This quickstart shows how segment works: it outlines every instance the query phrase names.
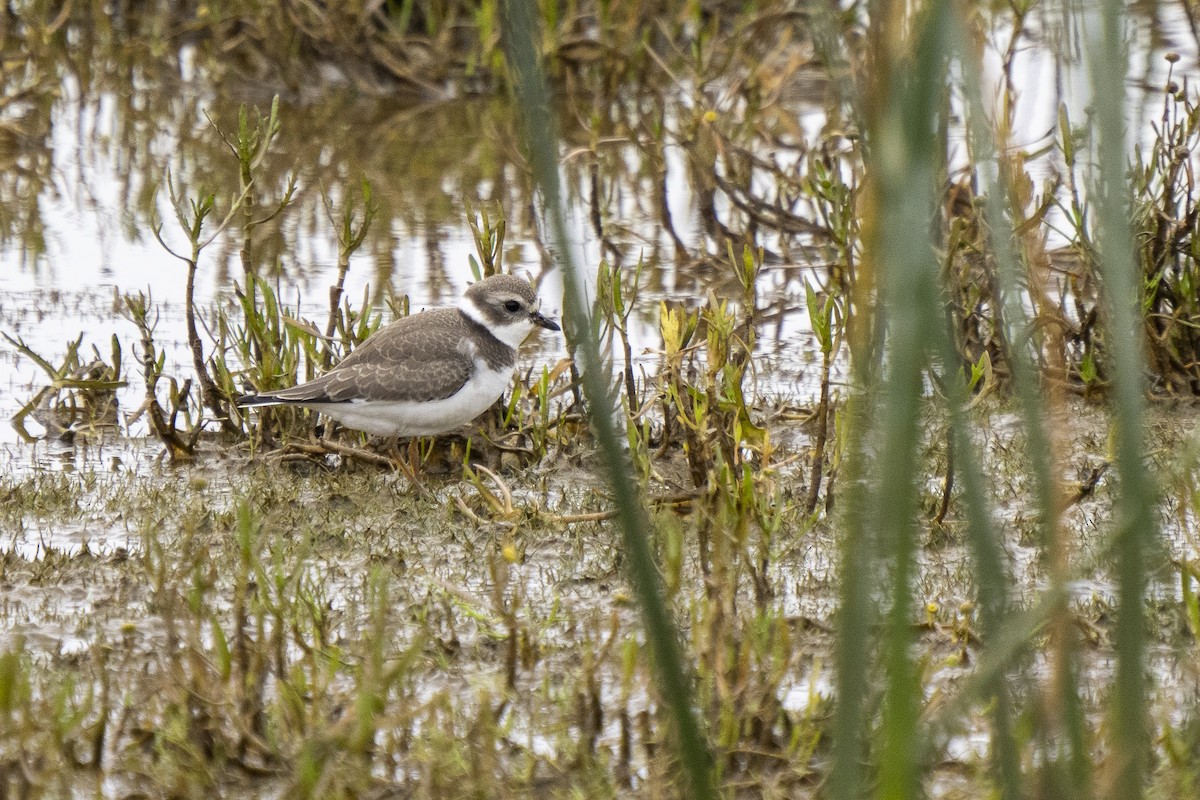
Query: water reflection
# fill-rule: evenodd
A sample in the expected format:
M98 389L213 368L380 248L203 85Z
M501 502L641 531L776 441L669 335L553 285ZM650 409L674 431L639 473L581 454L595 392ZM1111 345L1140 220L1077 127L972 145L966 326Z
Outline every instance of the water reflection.
M340 60L323 51L286 59L284 43L263 40L245 18L209 30L182 11L129 2L108 7L66 6L61 14L6 20L0 28L4 56L0 69L0 295L61 289L72 297L62 309L43 302L50 324L2 312L0 326L53 353L87 322L66 310L92 299L108 306L113 291L147 290L164 308L163 342L182 341L178 311L184 288L184 269L156 243L151 225L162 219L164 239L176 249L185 249L165 188L166 175L191 198L214 192L223 211L238 191L237 163L229 148L243 106L267 110L275 93L281 95L281 129L252 189L253 207L264 213L278 203L293 176L299 189L289 209L253 231L251 267L305 314L320 315L336 270L336 212L369 180L380 212L349 272L346 294L378 303L388 290L411 295L416 308L450 302L466 285L471 244L464 203L494 202L508 217L508 265L553 282L549 243L540 234L513 109L503 94L469 95L469 88L490 88L483 77L422 86L400 66L367 69L368 55L348 53ZM765 248L759 346L769 386L803 394L805 354L814 352L802 306L806 281L832 288L849 280L859 246L846 197L860 179L860 152L845 94L852 85L862 21L850 15L835 23L835 54L813 27L830 21L785 13L691 52L665 41L623 43L613 52L588 50L586 36L563 42L558 74L563 145L562 171L584 264L646 265L634 349L650 364L657 348L656 299L695 303L706 295L737 296L735 281L724 261L727 244L754 243ZM1048 2L1032 10L1022 31L1012 76L1016 91L1019 144L1042 142L1060 103L1079 106L1089 90L1078 58L1089 10ZM1185 4L1149 3L1134 9L1135 109L1148 121L1163 72L1162 48L1184 51L1181 75L1195 69L1195 32ZM207 304L225 297L243 275L241 234L226 234L202 254L198 295ZM993 69L1008 46L1011 22L1006 9L979 23ZM1031 160L1034 176L1056 173L1053 148ZM93 332L100 341L123 326L109 313ZM19 365L15 386L34 380L26 365ZM616 70L613 59L628 51L638 58ZM1039 90L1056 74L1055 92Z
M388 283L427 302L443 301L461 288L468 242L463 201L496 201L507 213L514 258L535 270L545 263L546 246L539 239L513 111L503 96L414 102L411 95L363 92L363 81L340 78L327 84L252 79L272 69L247 63L249 49L230 46L225 58L210 40L180 36L185 20L124 7L113 15L76 15L8 32L26 58L16 63L24 82L7 81L7 118L14 131L11 164L0 179L6 217L0 233L6 290L54 285L148 287L160 300L179 298L180 287L169 258L153 241L150 226L156 218L166 219L165 234L173 234L172 213L162 188L166 172L192 196L214 191L227 204L236 191L237 175L226 141L236 131L240 105L268 107L273 91L281 92L283 127L252 192L255 207L269 208L294 174L300 190L292 209L255 232L253 268L304 293L323 290L332 264L333 233L321 195L328 192L335 204L364 177L372 186L381 211L353 277L380 293ZM565 142L564 178L580 211L579 234L594 264L601 254L617 262L648 258L653 289L670 289L675 280L663 276L679 261L689 261L725 236L740 238L737 210L722 199L713 175L721 146L745 147L717 135L702 116L707 107L741 115L701 86L700 76L681 75L692 85L673 96L659 81L597 84L577 59L562 77L569 96L562 109ZM238 243L224 238L206 253L201 289L206 298L218 296L239 276ZM819 110L824 103L791 96L787 110ZM16 106L29 110L22 122Z

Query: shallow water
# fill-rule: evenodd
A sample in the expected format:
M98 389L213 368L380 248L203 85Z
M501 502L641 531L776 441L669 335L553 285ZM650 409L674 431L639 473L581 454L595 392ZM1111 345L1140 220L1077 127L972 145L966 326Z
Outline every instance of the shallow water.
M510 737L547 762L569 757L554 713L558 679L577 677L580 638L593 648L640 633L628 598L622 596L616 541L608 528L504 521L479 526L454 512L456 495L472 500L466 485L434 483L430 501L414 508L389 478L356 474L300 476L269 466L265 480L239 454L226 459L214 444L196 464L171 467L135 412L143 394L135 362L137 332L120 314L122 292L148 292L161 319L156 333L172 375L190 375L183 316L184 269L152 236L156 218L169 246L183 248L166 193L165 175L190 194L212 186L228 204L233 165L205 115L229 131L243 102L268 106L271 90L216 73L187 46L134 70L98 68L88 79L60 65L52 100L33 109L0 184L0 328L53 360L80 331L104 353L114 332L124 346L126 378L113 427L100 434L26 442L0 422L0 472L14 484L42 489L47 507L24 509L4 527L0 556L20 564L4 577L0 650L20 639L33 657L57 665L111 644L133 665L162 648L165 637L147 576L127 565L161 526L171 547L184 537L184 517L224 571L233 563L229 515L247 490L261 503L281 564L310 576L348 649L364 628L365 573L389 569L396 585L397 641L432 631L465 654L446 665L431 658L406 687L422 705L444 691L459 697L464 715L502 685L494 573L487 566L514 531L522 557L505 575L521 620L545 641L546 661L529 669L528 680L541 682L506 719ZM335 269L334 229L320 196L325 189L341 202L368 177L381 211L348 276L347 297L381 308L387 290L409 295L414 309L452 303L470 280L466 202L497 201L508 215L507 265L538 280L549 314L560 314L561 280L547 262L516 140L512 109L501 99L464 98L422 103L363 94L333 82L284 95L281 132L260 188L276 198L292 171L298 175L297 204L256 234L256 270L276 283L279 297L322 326ZM658 367L657 302L701 305L706 295L737 296L737 285L717 258L676 260L673 241L653 200L655 143L638 141L631 103L612 102L599 128L616 132L593 150L589 132L565 117L563 176L573 202L571 222L583 263L593 267L603 255L631 270L640 255L647 261L633 329L636 364L650 374ZM805 406L815 400L818 353L804 308L804 283L822 278L825 253L808 238L764 231L761 238L775 254L759 281L760 325L754 380L766 415L775 401ZM792 714L805 715L830 696L829 638L820 631L836 607L837 535L825 529L808 532L773 557L771 611L808 633L779 687L778 700ZM1088 32L1086 10L1041 6L1017 61L1019 145L1032 151L1048 145L1060 103L1081 123L1089 91L1085 68L1070 62L1071 45ZM1164 50L1182 51L1176 74L1196 74L1196 46L1179 5L1165 4L1136 12L1130 118L1145 135L1165 73ZM965 547L953 542L921 549L921 602L937 603L941 626L921 643L935 658L929 690L950 692L971 669L957 661L946 627L973 588ZM1096 567L1108 528L1108 499L1083 502L1070 515L1079 543L1073 601L1080 607L1110 608L1113 588L1106 569ZM660 150L673 231L690 251L715 251L701 218L686 145L668 135ZM597 510L591 475L561 461L516 490L518 505L559 513ZM202 255L198 295L208 314L243 280L237 240L224 235ZM619 657L597 668L606 717L600 747L616 753L621 735L610 708L646 709L652 704L641 682L623 690ZM14 413L45 381L37 366L0 341L0 420ZM1161 709L1185 708L1195 675L1162 644L1153 657ZM1102 458L1107 421L1095 408L1079 407L1072 467L1092 466ZM804 136L817 137L826 121L824 87L789 92L783 105ZM986 728L977 714L948 735L946 758L975 763L987 747ZM1016 537L1006 544L1024 600L1043 589L1037 550ZM1019 533L1030 502L1015 479L997 499L997 516ZM552 364L565 353L561 338L542 336L523 350L522 368ZM1086 656L1085 692L1101 695L1110 679L1107 650ZM696 104L691 84L663 93L669 130ZM1200 557L1185 524L1170 520L1166 546L1179 559ZM807 435L789 421L779 421L774 436L786 455L807 453ZM589 219L592 162L601 164L603 239ZM757 155L791 170L798 163L797 150L761 138ZM996 413L983 444L1010 447L1018 426ZM208 600L215 618L229 615L229 574L222 571ZM1052 150L1032 161L1034 177L1051 177L1060 167ZM1190 434L1187 412L1156 418L1173 431ZM802 458L779 471L779 482L800 486ZM716 111L736 115L736 99L711 96ZM737 213L718 191L716 213L726 220ZM1178 586L1155 587L1178 600ZM326 479L356 485L328 489Z
M147 291L163 315L157 334L168 354L168 373L187 377L191 362L182 348L184 267L155 241L152 228L159 221L168 246L184 248L168 196L167 181L187 196L215 190L219 207L228 207L236 168L216 130L234 131L239 106L269 107L271 86L245 80L206 59L191 45L146 56L133 69L108 68L128 63L118 28L88 32L101 44L87 70L68 54L43 49L30 60L36 101L7 109L13 132L7 170L0 171L0 194L9 210L0 227L0 330L22 337L35 351L52 357L78 332L103 349L115 331L131 356L136 335L119 316L120 293ZM508 216L507 264L540 282L548 311L560 310L561 282L541 254L546 251L530 209L529 182L515 145L513 109L502 99L472 97L421 103L364 94L346 85L336 68L325 66L329 84L282 92L280 135L259 179L261 209L279 197L290 173L299 181L294 207L255 232L256 270L276 282L281 300L297 305L304 317L323 321L336 266L335 230L321 196L328 192L337 205L356 193L359 178L369 179L381 211L347 278L347 296L357 304L366 291L377 308L386 289L410 296L415 309L452 303L471 279L467 260L473 249L464 203L498 202ZM671 237L650 196L656 146L635 137L611 135L589 156L588 133L565 116L563 175L573 204L572 228L587 272L604 256L632 268L639 256L648 260L632 332L639 366L652 371L656 364L658 300L695 305L711 290L719 297L736 295L736 283L714 263L676 263ZM1015 143L1032 153L1050 143L1060 104L1081 124L1090 91L1086 66L1076 62L1075 49L1091 32L1091 8L1048 4L1032 14L1013 66L1017 95ZM759 339L758 387L765 394L808 403L817 389L810 367L819 359L804 310L804 286L822 266L819 249L765 267L757 293L764 318ZM1145 7L1132 19L1130 109L1132 129L1148 133L1166 71L1165 50L1180 52L1176 76L1192 74L1197 66L1195 38L1178 3ZM699 215L688 150L670 134L697 103L685 85L662 95L667 134L661 148L663 182L674 231L687 248L712 248ZM202 305L226 301L242 273L236 239L222 235L203 252L197 290ZM0 342L0 417L11 415L39 384L40 371ZM800 123L801 136L815 142L825 121L826 87L799 82L780 102ZM629 130L641 122L633 97L612 103L596 130ZM551 363L565 352L558 338L542 337L526 353L523 364ZM986 63L993 86L1000 81L998 53L1007 45L1006 21L998 18ZM760 140L761 157L791 170L797 151ZM1032 175L1050 176L1062 167L1053 148L1031 163ZM126 413L139 405L138 376L132 368L119 404ZM734 94L707 96L717 113L740 114ZM601 190L602 242L589 218L595 186ZM16 436L0 425L0 443L15 468ZM715 193L717 215L736 215L724 193ZM764 244L777 251L783 239L764 230ZM593 186L589 169L596 162L603 172Z

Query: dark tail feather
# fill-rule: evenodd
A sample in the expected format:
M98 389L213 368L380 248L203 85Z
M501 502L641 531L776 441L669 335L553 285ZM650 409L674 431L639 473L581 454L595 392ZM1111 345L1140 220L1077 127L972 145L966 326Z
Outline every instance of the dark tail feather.
M243 395L237 398L236 403L237 407L252 407L278 404L287 402L273 395L267 394L257 394L253 395Z

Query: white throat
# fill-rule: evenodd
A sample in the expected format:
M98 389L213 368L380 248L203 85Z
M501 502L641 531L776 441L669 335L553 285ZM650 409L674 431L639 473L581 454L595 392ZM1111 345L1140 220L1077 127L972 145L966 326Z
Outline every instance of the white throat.
M458 305L458 309L466 316L489 331L501 342L514 349L518 348L533 330L536 326L527 316L523 317L512 323L498 326L491 322L470 296L463 296Z

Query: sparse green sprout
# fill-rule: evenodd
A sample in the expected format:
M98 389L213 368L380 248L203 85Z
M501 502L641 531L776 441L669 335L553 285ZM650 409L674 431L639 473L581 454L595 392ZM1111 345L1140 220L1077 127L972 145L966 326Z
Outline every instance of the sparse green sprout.
M361 178L360 185L361 213L353 199L346 201L341 211L339 226L329 194L323 194L328 216L337 231L338 247L337 278L329 290L330 311L324 334L325 342L321 358L322 366L327 369L332 365L334 359L333 338L338 331L345 333L347 325L348 305L344 310L342 305L345 281L348 273L350 258L362 245L373 221L378 212L378 205L373 198L372 188L367 178ZM361 336L348 343L343 335L343 345L359 342L365 337ZM364 296L363 309L367 308L367 298Z
M196 197L185 198L183 190L176 190L169 168L165 177L170 201L175 211L176 219L190 246L190 253L179 254L164 241L162 234L162 222L152 219L152 232L162 248L186 264L185 313L189 346L203 404L227 433L238 433L239 427L234 421L233 396L223 393L211 374L196 320L198 312L195 303L195 283L201 252L232 224L238 212L242 212L241 226L243 235L242 261L247 278L253 273L251 246L253 229L275 218L289 205L295 189L294 178L290 180L284 195L274 209L261 218L254 217L254 174L267 154L271 142L279 130L278 108L280 100L275 96L269 116L265 119L256 113L256 121L252 124L245 106L240 109L237 142L230 142L213 122L213 126L224 139L238 162L240 192L230 203L225 216L207 231L206 225L215 208L215 194L200 191Z
M467 220L470 227L479 261L473 256L469 256L470 267L476 281L504 272L504 243L506 228L505 219L497 204L496 220L493 222L486 203L481 206L477 217L471 206L467 203Z
M974 393L979 388L979 394L984 394L993 381L993 373L991 359L988 352L984 350L976 363L970 365L970 375L966 381L967 393Z
M185 379L182 384L164 373L166 353L159 350L155 340L155 330L159 320L157 312L151 313L152 302L148 295L140 293L123 296L124 314L140 332L140 356L144 386L144 400L140 413L147 414L153 432L166 448L170 459L190 458L204 428L191 409L191 379ZM165 379L168 386L166 407L162 405L158 391L159 383ZM181 413L183 417L183 427L179 426Z
M1092 387L1099 381L1099 375L1093 353L1091 350L1085 353L1080 362L1078 367L1079 375L1085 386Z
M749 245L744 245L740 259L736 258L732 241L726 241L727 257L735 276L742 288L743 293L742 300L743 312L748 327L753 326L757 307L758 278L762 267L763 255L763 248L759 246L756 250Z
M614 332L619 339L623 361L623 372L626 406L632 414L641 406L637 393L633 362L633 356L629 335L629 320L638 300L640 285L645 261L640 257L630 280L630 288L626 289L623 269L611 267L607 260L602 259L598 267L596 311L592 318L607 328L607 336L611 337ZM597 330L598 338L606 335Z
M15 339L5 333L0 333L7 342L22 355L31 360L43 371L48 381L12 418L12 426L27 443L37 440L25 427L25 419L32 416L42 419L48 428L61 435L69 434L78 423L90 427L100 424L115 424L115 391L127 385L122 376L122 347L115 334L111 337L109 361L105 361L96 346L92 347L92 359L85 362L79 353L84 338L82 333L73 341L68 343L61 363L56 366L33 350L19 337Z
M819 303L816 293L811 284L805 283L806 302L809 319L819 343L822 354L828 358L833 353L836 335L835 326L835 312L839 311L835 298L832 294L826 296L823 303Z

